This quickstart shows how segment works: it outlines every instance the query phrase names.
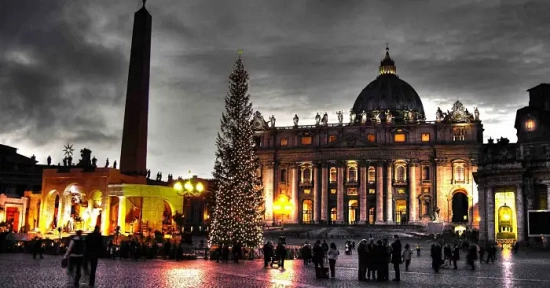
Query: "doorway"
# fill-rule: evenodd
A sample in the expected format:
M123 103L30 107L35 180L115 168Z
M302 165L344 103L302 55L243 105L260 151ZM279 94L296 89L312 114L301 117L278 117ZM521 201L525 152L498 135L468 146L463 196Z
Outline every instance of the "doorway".
M348 213L348 223L351 224L355 224L357 220L358 201L356 200L350 200L348 203L348 208L349 206Z
M468 198L464 192L457 192L453 195L452 202L452 211L453 215L452 218L452 222L457 223L463 223L468 222Z
M396 217L395 219L396 223L403 224L407 223L407 200L400 199L395 201L395 209Z

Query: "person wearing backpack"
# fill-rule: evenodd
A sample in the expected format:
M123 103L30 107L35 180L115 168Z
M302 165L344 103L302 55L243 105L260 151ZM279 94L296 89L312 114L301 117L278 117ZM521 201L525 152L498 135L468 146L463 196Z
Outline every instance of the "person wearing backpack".
M81 268L85 252L85 242L82 236L82 231L78 230L75 237L71 241L67 250L66 254L64 255L64 259L68 259L68 269L69 281L74 280L74 287L79 287L79 283L81 276Z

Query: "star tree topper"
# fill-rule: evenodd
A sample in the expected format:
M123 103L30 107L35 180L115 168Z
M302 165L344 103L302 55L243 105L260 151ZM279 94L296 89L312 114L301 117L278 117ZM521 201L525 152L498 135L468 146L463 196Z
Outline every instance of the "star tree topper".
M65 148L63 151L65 156L70 157L72 157L74 149L73 150L73 145L71 144L66 144L68 145L64 145L64 149Z

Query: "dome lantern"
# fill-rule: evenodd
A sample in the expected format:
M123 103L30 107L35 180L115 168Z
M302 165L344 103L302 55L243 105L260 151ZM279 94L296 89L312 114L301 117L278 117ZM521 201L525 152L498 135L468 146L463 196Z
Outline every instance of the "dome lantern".
M389 54L389 48L387 44L386 47L386 54L380 65L379 70L380 75L388 74L392 74L395 75L396 73L396 67L394 62L391 58Z

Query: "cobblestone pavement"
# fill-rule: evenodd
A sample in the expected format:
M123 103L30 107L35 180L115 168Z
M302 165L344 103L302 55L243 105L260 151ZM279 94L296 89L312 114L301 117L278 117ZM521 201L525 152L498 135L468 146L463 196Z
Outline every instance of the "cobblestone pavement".
M477 269L473 271L465 269L464 260L460 260L459 270L443 269L436 275L430 268L430 259L426 253L420 257L413 257L410 272L402 272L402 279L401 283L391 282L358 282L356 265L357 261L356 255L341 255L337 265L336 279L316 279L313 265L304 267L301 260L287 261L285 265L286 270L272 269L263 269L263 263L259 260L225 264L202 260L177 262L159 259L135 262L127 260L100 260L97 274L96 287L236 287L240 288L257 287L419 287L550 287L550 254L523 250L516 256L504 250L495 264L477 264ZM29 254L0 254L0 287L67 287L67 277L64 270L60 267L61 257L45 255L45 259L33 259ZM426 246L422 251L428 251ZM389 277L393 277L392 270Z

